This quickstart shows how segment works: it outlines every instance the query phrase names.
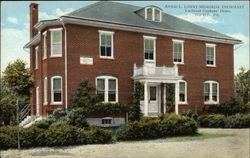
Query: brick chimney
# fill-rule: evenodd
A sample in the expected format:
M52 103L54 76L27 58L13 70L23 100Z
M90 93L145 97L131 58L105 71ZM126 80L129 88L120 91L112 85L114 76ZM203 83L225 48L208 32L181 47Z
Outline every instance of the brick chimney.
M40 4L36 3L32 3L29 5L30 9L30 39L31 39L37 34L37 30L34 28L33 27L38 21L38 5Z

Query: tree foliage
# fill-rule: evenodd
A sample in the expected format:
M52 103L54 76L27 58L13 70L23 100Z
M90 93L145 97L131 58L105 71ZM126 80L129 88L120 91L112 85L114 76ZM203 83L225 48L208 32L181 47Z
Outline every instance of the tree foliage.
M141 114L140 105L140 101L141 93L145 93L143 91L143 85L139 82L135 82L134 87L133 98L133 102L131 106L131 109L129 113L129 120L131 121L140 120Z
M30 94L30 90L34 85L31 73L29 69L30 68L27 68L26 64L23 60L19 60L19 59L12 63L9 63L4 72L3 73L3 81L6 85L7 89L8 88L19 95L20 96L29 96Z
M247 71L242 67L241 66L240 71L235 77L236 83L236 91L237 97L241 103L242 102L244 104L248 104L246 103L250 102L250 70Z

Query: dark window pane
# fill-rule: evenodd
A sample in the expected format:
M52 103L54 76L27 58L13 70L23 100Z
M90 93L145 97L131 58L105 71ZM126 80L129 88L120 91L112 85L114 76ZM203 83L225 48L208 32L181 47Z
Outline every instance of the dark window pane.
M145 53L145 59L150 59L148 57L148 53L146 51Z
M106 56L111 57L111 47L106 47L106 54L107 52Z
M209 95L205 95L204 99L205 101L209 101Z
M212 98L213 101L217 101L217 95L213 95Z
M103 46L101 46L101 56L105 56L105 47Z
M97 91L97 94L100 102L104 101L104 91Z
M179 101L184 102L185 102L185 93L184 95L183 93L179 95Z
M107 96L109 96L108 101L116 101L116 92L114 91L109 91L109 95Z
M150 87L150 100L156 100L156 87Z
M61 100L61 93L59 92L54 92L54 102L60 102Z
M148 54L150 55L149 58L150 59L154 60L153 59L153 53Z

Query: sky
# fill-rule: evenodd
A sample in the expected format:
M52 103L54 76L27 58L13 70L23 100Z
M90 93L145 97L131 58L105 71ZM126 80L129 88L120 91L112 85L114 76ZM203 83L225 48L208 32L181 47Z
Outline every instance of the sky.
M124 3L144 7L150 5L154 5L160 7L165 12L191 22L230 36L240 40L244 43L243 44L235 45L234 48L234 69L235 73L239 72L239 68L242 67L249 69L249 1L218 1L220 2L212 1L203 1L205 2L197 1L119 1L119 3ZM39 3L39 20L51 19L56 18L75 10L96 2L92 1L21 1L2 1L1 4L1 73L9 63L19 59L24 59L29 65L29 50L22 48L29 40L29 3L34 2ZM213 14L211 12L212 8L204 8L204 6L213 7L217 7L217 13ZM196 11L201 10L201 13Z

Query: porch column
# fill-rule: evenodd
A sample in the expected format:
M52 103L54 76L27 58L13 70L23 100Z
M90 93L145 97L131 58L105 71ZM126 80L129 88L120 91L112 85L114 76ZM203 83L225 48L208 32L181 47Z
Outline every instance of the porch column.
M148 116L148 89L147 91L148 87L147 89L148 85L146 81L145 80L144 87L144 116Z
M179 84L177 81L175 84L175 113L178 114L178 108L179 94Z
M166 85L167 87L166 83L164 83L163 88L163 106L164 104L163 108L163 112L166 113L166 87L167 89Z

